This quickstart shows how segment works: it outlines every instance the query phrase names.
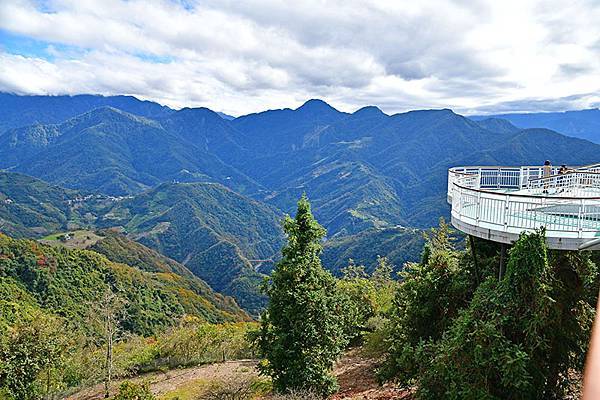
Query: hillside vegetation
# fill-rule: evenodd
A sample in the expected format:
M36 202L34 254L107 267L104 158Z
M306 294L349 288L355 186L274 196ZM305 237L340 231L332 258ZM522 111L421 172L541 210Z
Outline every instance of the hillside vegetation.
M186 314L196 315L210 322L236 321L248 318L232 301L214 293L199 280L191 280L171 272L148 272L124 264L112 262L98 252L42 245L34 241L12 239L5 235L0 235L0 278L7 298L11 302L23 296L27 305L65 318L77 326L84 326L91 306L105 290L109 290L126 300L127 318L124 323L125 330L134 333L148 335L170 325ZM2 317L10 319L10 314Z
M276 257L283 238L279 217L270 207L240 195L220 185L207 183L189 183L185 184L163 184L154 189L117 204L105 213L98 225L123 226L132 238L182 263L197 276L203 279L215 290L234 297L243 308L256 315L264 305L264 299L258 288L264 276L255 271L250 260L271 259Z
M102 196L85 195L73 190L64 189L18 173L0 172L0 231L16 237L44 237L50 233L71 231L82 227L92 229L118 227L127 231L130 238L134 239L179 262L169 261L183 268L170 271L185 276L191 272L210 284L213 289L234 297L243 308L256 315L264 305L264 298L257 289L264 276L253 269L259 262L249 260L276 260L283 236L280 224L280 214L270 207L236 193L218 184L200 183L163 184L154 189L130 198L118 199ZM132 251L132 242L124 243L112 235L95 247L113 260L147 268L147 264L135 258L141 255L138 250ZM173 268L173 264L161 260L152 272L160 272L159 268ZM70 246L75 239L62 244ZM156 260L157 252L151 256Z
M102 201L91 197L85 204L77 199L84 197L79 192L62 188L25 175L0 171L0 231L15 237L40 237L59 231L94 225L96 217L94 207Z

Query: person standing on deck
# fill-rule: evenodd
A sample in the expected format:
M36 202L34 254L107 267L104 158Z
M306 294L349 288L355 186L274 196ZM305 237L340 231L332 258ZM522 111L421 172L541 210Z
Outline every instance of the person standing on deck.
M551 162L548 160L546 160L543 167L543 178L547 178L551 176L552 168ZM548 193L548 182L544 183L544 189L543 193L546 194Z
M568 169L566 165L564 163L560 168L558 172L559 177L557 179L557 185L559 189L559 193L560 193L564 192L565 188L566 179L561 176L568 173Z

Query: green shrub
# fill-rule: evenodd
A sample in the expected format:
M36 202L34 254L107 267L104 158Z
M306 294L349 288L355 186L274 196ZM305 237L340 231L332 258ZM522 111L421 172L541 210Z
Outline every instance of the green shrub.
M139 384L128 381L125 381L119 386L119 390L117 394L114 398L114 400L155 400L154 396L150 390L148 384Z
M582 370L582 360L593 318L593 310L588 300L597 274L595 266L585 254L565 252L552 256L549 262L544 233L523 234L510 251L505 276L499 282L497 276L487 276L468 301L467 306L453 312L449 307L441 308L426 299L437 294L442 305L452 292L447 281L427 270L434 265L450 265L439 260L447 260L448 255L432 250L426 265L419 269L416 277L409 277L398 291L398 301L406 307L395 314L386 371L403 383L417 385L416 399L543 399L564 398L573 386L573 372ZM435 286L426 276L438 278ZM428 282L424 285L414 284L417 279ZM446 313L436 317L432 314L437 310ZM425 322L428 318L432 324L428 327ZM410 288L412 296L406 296Z

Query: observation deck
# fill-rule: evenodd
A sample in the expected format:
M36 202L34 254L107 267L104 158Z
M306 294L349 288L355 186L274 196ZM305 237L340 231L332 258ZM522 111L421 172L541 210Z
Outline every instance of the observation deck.
M559 174L558 167L553 167L550 176L544 176L543 166L501 167L457 167L449 169L447 201L452 205L451 220L454 227L469 235L502 243L509 244L516 241L520 233L545 227L548 248L563 250L600 250L600 164L570 169L566 174Z

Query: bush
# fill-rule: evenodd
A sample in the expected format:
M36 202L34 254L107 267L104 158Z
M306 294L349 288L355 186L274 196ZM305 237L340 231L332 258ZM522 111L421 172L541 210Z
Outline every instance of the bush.
M248 332L256 329L257 324L251 323L239 323L211 324L188 318L179 326L170 329L158 339L158 350L157 355L158 361L167 365L171 368L182 366L196 365L206 363L247 358L253 358L253 349L251 344L247 339Z
M444 279L439 279L437 284L416 285L411 276L398 292L398 299L408 307L396 313L387 369L404 384L417 384L416 399L504 399L546 399L563 398L573 386L570 380L574 372L582 369L582 355L585 351L594 311L587 300L598 272L587 256L578 253L560 252L549 261L543 232L522 235L510 251L505 275L500 282L496 276L488 276L462 310L452 313L450 308L444 308L445 315L434 318L435 304L422 300L435 295L443 302L450 290ZM432 261L442 256L433 251L427 263L430 267ZM406 294L408 287L412 289L412 302ZM425 315L430 317L432 326L427 327Z
M223 382L219 382L212 385L203 393L201 398L204 400L248 400L256 398L257 396L266 394L271 390L270 383L250 377L238 378L234 377Z
M120 385L119 390L117 394L114 398L114 400L155 400L154 396L151 392L147 384L137 384L129 381L125 381Z

